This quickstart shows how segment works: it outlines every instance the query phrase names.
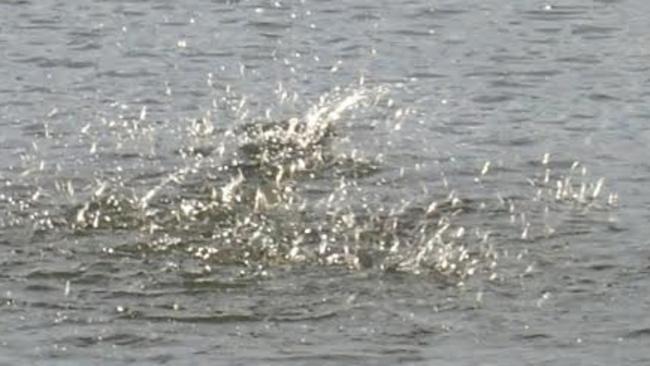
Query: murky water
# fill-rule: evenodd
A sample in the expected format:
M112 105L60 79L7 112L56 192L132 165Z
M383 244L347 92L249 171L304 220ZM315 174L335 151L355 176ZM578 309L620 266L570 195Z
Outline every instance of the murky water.
M650 201L648 149L650 26L646 18L650 5L643 1L339 1L93 1L0 1L0 364L186 364L438 364L442 365L647 364L650 323L648 228Z

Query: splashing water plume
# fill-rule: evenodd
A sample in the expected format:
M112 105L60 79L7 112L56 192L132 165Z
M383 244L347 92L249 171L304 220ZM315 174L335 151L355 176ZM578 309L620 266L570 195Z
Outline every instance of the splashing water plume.
M346 136L346 127L373 128L388 138L400 133L401 125L412 111L398 105L388 96L392 93L386 86L338 88L322 96L302 116L298 113L275 120L249 117L258 115L247 107L248 100L229 91L204 117L188 120L172 156L164 156L155 142L163 130L146 117L151 114L143 107L136 118L125 117L86 126L81 133L88 138L89 154L120 154L138 163L132 167L98 170L94 182L59 181L48 187L33 168L24 168L22 179L39 188L29 196L18 190L14 196L3 196L4 205L13 209L2 221L4 227L31 227L34 234L60 231L85 236L119 231L131 239L105 251L113 255L183 253L207 264L234 264L252 268L301 264L337 265L350 268L432 274L458 285L479 272L489 279L499 278L499 267L507 267L509 243L540 240L557 234L559 222L552 222L550 212L594 211L607 206L599 201L605 186L603 178L592 184L577 162L566 176L552 174L548 154L541 159L542 175L528 181L533 190L530 198L504 197L489 176L497 167L488 160L476 173L475 181L480 189L497 188L495 193L482 194L480 200L460 196L439 165L441 181L428 184L437 192L397 200L384 199L399 190L401 182L384 173L397 169L404 178L405 166L393 167L385 163L389 150L367 152ZM157 166L158 170L146 167L148 162L171 160ZM63 204L54 198L65 192L68 202ZM611 193L607 203L614 204L616 196ZM236 122L224 126L222 122L228 119ZM374 121L369 127L363 125L367 120Z

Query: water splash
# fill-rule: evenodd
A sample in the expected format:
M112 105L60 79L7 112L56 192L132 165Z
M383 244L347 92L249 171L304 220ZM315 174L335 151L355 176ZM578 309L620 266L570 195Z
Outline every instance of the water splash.
M274 121L248 109L248 98L229 95L201 118L187 120L173 131L172 154L166 154L156 141L164 131L148 118L146 107L133 117L124 116L83 127L81 137L87 138L88 154L104 163L112 156L118 166L97 171L76 183L71 178L57 179L50 186L35 172L44 171L42 162L34 169L35 159L28 159L19 181L34 189L18 190L0 196L0 204L9 210L0 223L4 227L31 227L34 233L109 236L116 231L130 233L130 242L112 244L107 252L118 256L127 253L182 253L211 265L226 263L255 268L282 265L335 265L350 268L435 274L438 278L458 284L479 273L486 279L497 279L509 253L509 242L539 240L557 235L561 221L549 214L594 211L615 203L615 194L603 202L604 179L590 182L585 168L576 162L565 175L551 171L548 154L540 160L541 175L528 179L533 193L527 197L509 197L488 189L491 171L498 169L488 160L476 172L475 184L485 191L474 198L461 196L440 166L441 183L435 192L397 199L387 193L405 176L405 166L387 166L383 154L363 154L364 145L346 140L346 122L383 118L392 134L397 134L410 109L395 103L387 87L338 88L322 96L305 110ZM68 178L73 172L62 169L59 175Z

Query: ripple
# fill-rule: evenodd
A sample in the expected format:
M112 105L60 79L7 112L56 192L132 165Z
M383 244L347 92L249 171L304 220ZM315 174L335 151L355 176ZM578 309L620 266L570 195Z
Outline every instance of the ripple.
M482 104L491 104L507 102L515 98L512 94L490 94L488 95L480 95L472 98L472 101Z
M177 315L179 314L169 314L165 315L161 314L149 314L149 312L142 312L135 310L128 310L125 314L121 315L121 318L126 319L138 319L153 322L173 322L184 323L207 324L221 324L230 323L257 322L263 320L263 318L254 314L229 312L216 312L212 314L199 314L195 315L187 314Z
M65 58L61 59L45 57L31 57L33 58L18 59L17 61L21 63L30 64L34 64L39 67L44 68L53 68L60 67L74 69L81 69L95 67L98 65L94 62L90 61L78 61Z
M539 20L551 22L570 20L588 20L588 16L589 8L576 6L553 6L549 9L533 10L525 11L522 13L525 18L533 20Z
M145 69L141 69L136 71L112 70L105 71L98 73L98 77L102 77L124 79L138 78L155 76L158 75L154 72Z
M650 328L640 328L627 332L624 337L626 338L637 339L642 338L644 339L650 337Z
M617 31L618 33L621 29L617 27L613 27L590 25L574 25L571 30L572 34L579 35L586 39L597 39L612 38Z

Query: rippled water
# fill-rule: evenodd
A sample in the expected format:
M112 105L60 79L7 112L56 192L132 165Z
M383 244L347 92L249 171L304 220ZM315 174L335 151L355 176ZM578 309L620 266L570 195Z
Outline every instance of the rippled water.
M0 1L0 327L0 364L75 364L100 363L333 364L647 364L650 327L648 224L650 204L648 149L650 31L646 16L650 6L641 0L511 1L212 1L156 2L6 1Z

